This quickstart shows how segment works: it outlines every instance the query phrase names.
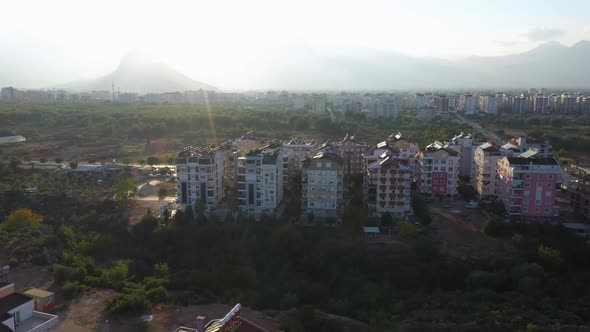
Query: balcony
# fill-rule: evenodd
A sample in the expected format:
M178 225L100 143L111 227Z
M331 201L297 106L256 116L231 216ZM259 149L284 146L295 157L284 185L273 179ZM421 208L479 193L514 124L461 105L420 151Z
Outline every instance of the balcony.
M48 331L54 328L59 322L58 316L36 311L33 311L32 317L22 322L16 327L15 332L43 332Z

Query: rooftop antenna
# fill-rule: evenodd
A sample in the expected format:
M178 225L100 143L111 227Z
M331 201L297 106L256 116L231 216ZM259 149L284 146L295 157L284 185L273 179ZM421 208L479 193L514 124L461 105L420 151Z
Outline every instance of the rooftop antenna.
M112 100L115 101L115 91L114 82L112 82Z

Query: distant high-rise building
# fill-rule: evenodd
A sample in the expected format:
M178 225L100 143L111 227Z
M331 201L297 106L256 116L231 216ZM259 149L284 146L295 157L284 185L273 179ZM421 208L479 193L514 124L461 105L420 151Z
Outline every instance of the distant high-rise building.
M481 95L479 98L479 108L481 113L490 114L494 115L498 113L498 101L496 97L497 96L492 95L484 94L486 95Z
M417 110L418 109L419 109L429 106L428 100L428 96L423 93L416 93L415 100Z
M476 100L475 96L470 93L465 93L467 94L462 95L460 99L460 111L468 115L477 113Z

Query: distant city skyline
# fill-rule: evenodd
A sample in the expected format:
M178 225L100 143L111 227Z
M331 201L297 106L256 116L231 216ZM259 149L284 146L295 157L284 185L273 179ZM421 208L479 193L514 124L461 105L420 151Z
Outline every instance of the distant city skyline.
M19 81L32 88L46 87L55 84L84 79L92 79L111 72L117 65L122 56L133 50L141 50L155 59L169 64L192 78L225 89L243 89L252 84L252 69L271 60L272 55L288 52L293 62L304 58L308 53L321 54L345 53L350 51L375 50L425 57L454 58L475 55L487 56L513 54L528 50L548 41L557 41L568 46L580 40L590 39L590 25L586 18L590 3L583 1L542 2L530 1L496 1L489 3L478 1L367 1L352 3L337 1L316 1L278 2L269 0L241 1L169 1L164 3L139 1L104 1L93 7L72 1L59 0L54 2L34 1L14 1L3 4L4 17L0 22L0 45L6 46L0 56L0 65L6 68L7 76L13 72L20 74Z

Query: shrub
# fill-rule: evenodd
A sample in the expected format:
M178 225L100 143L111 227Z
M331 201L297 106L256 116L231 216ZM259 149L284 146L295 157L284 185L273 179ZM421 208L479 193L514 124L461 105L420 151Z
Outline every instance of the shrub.
M62 289L64 296L69 299L76 298L82 293L90 289L86 286L77 281L68 281L63 284Z

